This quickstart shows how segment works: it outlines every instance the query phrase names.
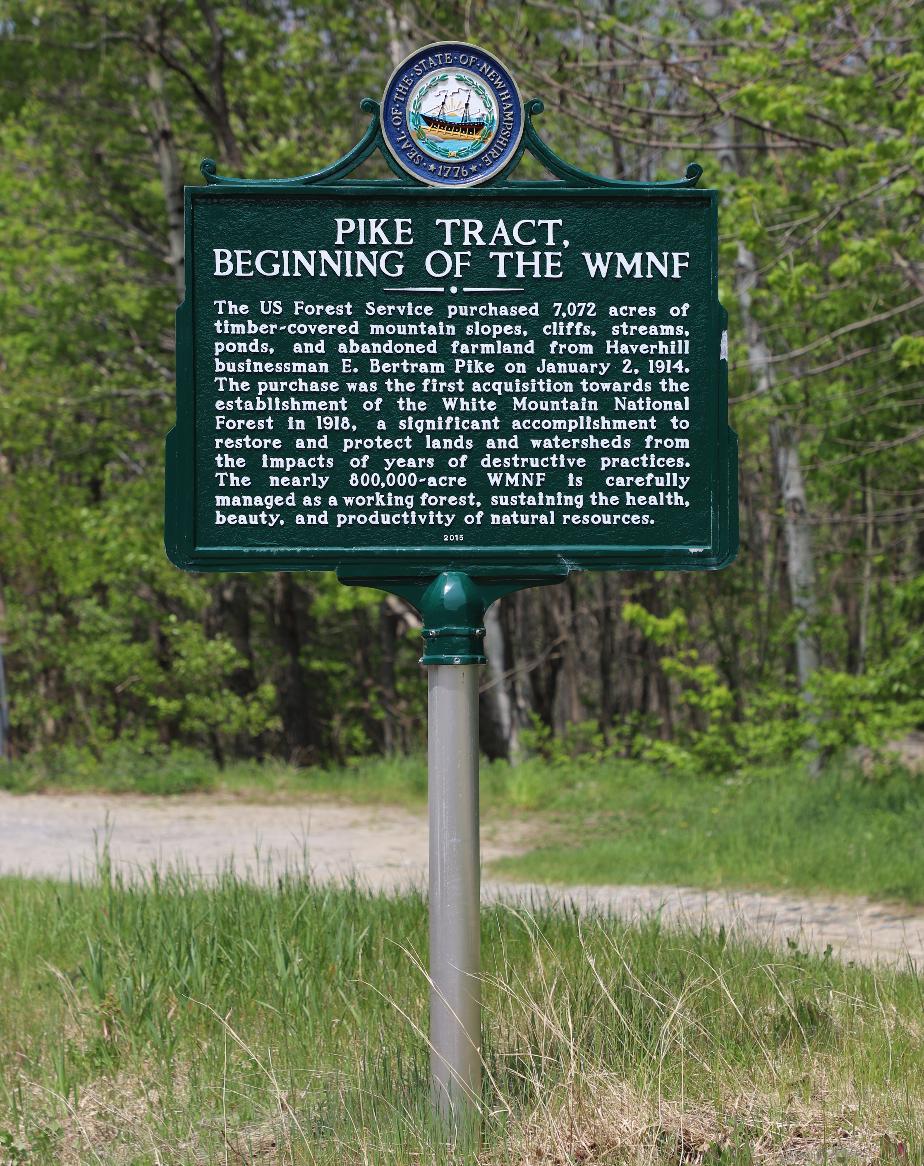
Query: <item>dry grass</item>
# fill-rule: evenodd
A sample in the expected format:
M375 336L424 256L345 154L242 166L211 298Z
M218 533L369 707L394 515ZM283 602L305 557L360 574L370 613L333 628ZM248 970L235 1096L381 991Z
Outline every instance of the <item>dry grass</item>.
M603 1072L582 1080L577 1091L557 1088L526 1119L511 1126L503 1151L484 1154L484 1166L564 1166L569 1164L620 1166L693 1166L735 1160L733 1154L757 1166L806 1166L810 1163L850 1162L871 1166L887 1160L880 1157L883 1139L900 1148L900 1139L873 1133L848 1100L834 1106L829 1097L804 1103L791 1100L783 1107L779 1099L754 1094L726 1100L720 1107L699 1103L683 1105L670 1099L646 1098L628 1083Z
M782 1099L754 1093L724 1100L720 1106L646 1097L638 1088L612 1074L598 1071L553 1087L527 1115L509 1118L504 1138L477 1154L478 1166L700 1166L745 1160L755 1166L834 1166L902 1166L911 1162L905 1142L884 1123L872 1125L847 1098ZM57 1153L60 1166L85 1166L89 1163L129 1166L146 1152L155 1164L195 1166L221 1162L277 1164L315 1161L309 1144L294 1118L275 1117L235 1129L224 1129L220 1115L206 1120L182 1142L168 1142L158 1130L156 1118L162 1103L156 1088L147 1088L141 1078L121 1074L91 1083L62 1116ZM340 1144L343 1163L376 1162L374 1139L345 1137ZM292 1097L287 1101L294 1111L302 1099ZM393 1160L386 1150L381 1160Z

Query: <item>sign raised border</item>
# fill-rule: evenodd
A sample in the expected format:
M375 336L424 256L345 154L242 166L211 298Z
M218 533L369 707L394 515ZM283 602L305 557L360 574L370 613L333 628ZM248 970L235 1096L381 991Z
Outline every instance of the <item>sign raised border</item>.
M549 577L587 570L716 570L731 564L738 550L737 485L737 437L727 424L727 364L723 340L727 317L718 299L717 190L695 188L703 170L692 163L684 179L670 182L642 183L611 180L585 173L556 156L536 133L531 119L544 108L540 100L525 103L523 138L510 163L487 183L454 191L419 183L398 165L383 142L378 103L366 99L361 105L373 118L362 140L344 158L318 172L292 179L252 180L219 176L211 159L201 164L207 185L185 188L186 255L195 254L195 208L202 200L236 198L362 198L393 199L397 207L448 196L483 204L497 198L534 199L545 194L582 200L662 199L707 201L712 223L710 265L710 321L705 346L714 357L717 388L715 396L717 442L713 454L709 545L695 547L671 545L617 546L606 544L556 548L545 545L351 548L198 547L195 538L196 458L195 453L194 286L177 312L177 425L167 436L165 545L170 560L181 569L199 571L337 570L340 574L370 578L430 578L443 571L464 572L473 577ZM348 175L378 149L397 178L390 180L347 179ZM508 180L526 149L554 175L557 181Z

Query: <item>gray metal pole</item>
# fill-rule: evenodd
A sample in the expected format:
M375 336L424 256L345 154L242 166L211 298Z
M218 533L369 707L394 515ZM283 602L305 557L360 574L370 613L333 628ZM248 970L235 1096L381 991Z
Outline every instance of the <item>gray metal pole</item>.
M431 1096L435 1111L460 1134L475 1127L481 1095L480 896L478 701L478 664L441 664L428 666L429 875Z

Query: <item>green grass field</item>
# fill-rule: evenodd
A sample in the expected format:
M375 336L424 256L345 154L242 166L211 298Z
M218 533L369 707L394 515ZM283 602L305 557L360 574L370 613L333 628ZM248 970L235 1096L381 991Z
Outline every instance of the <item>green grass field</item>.
M211 1163L424 1164L474 1160L442 1146L427 1117L426 982L420 955L426 951L426 911L420 897L372 898L356 889L323 889L283 876L262 890L228 875L210 889L173 874L130 887L107 879L99 887L0 879L0 1161L9 1164L182 1164ZM571 914L523 914L497 907L484 914L485 1069L483 1166L596 1163L659 1166L780 1166L815 1162L898 1165L924 1160L924 1069L921 980L913 976L727 943L721 933L663 931L655 921L635 929L602 919L579 921Z
M865 895L924 904L924 865L921 861L921 839L924 835L924 776L887 764L872 765L866 774L857 767L833 764L815 779L798 767L696 779L637 762L613 760L602 763L581 759L553 764L534 759L517 766L483 762L481 780L484 821L527 816L541 824L543 848L497 864L492 873L503 877L566 883L674 883L704 887L756 887ZM155 793L209 791L247 798L325 797L423 807L426 799L426 764L420 757L361 760L340 769L299 769L276 762L239 764L222 770L196 753L143 757L128 753L90 762L62 755L44 766L34 761L0 768L0 782L13 790L95 789Z
M708 887L751 887L864 895L924 904L924 864L921 860L924 831L924 777L891 767L866 775L857 770L833 766L814 780L803 769L775 770L718 778L691 779L617 762L570 780L546 781L542 802L548 822L547 840L539 850L497 863L494 873L503 876L569 883L663 883Z

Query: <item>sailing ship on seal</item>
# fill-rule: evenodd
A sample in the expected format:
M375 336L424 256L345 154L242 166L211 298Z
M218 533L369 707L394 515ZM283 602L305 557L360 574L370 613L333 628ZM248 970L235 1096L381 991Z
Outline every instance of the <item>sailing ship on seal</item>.
M441 102L420 114L429 131L435 136L450 140L470 140L479 135L485 128L485 115L473 117L470 114L471 90L459 88L443 94ZM459 103L453 100L459 94L464 92L466 97L464 107L458 112Z

